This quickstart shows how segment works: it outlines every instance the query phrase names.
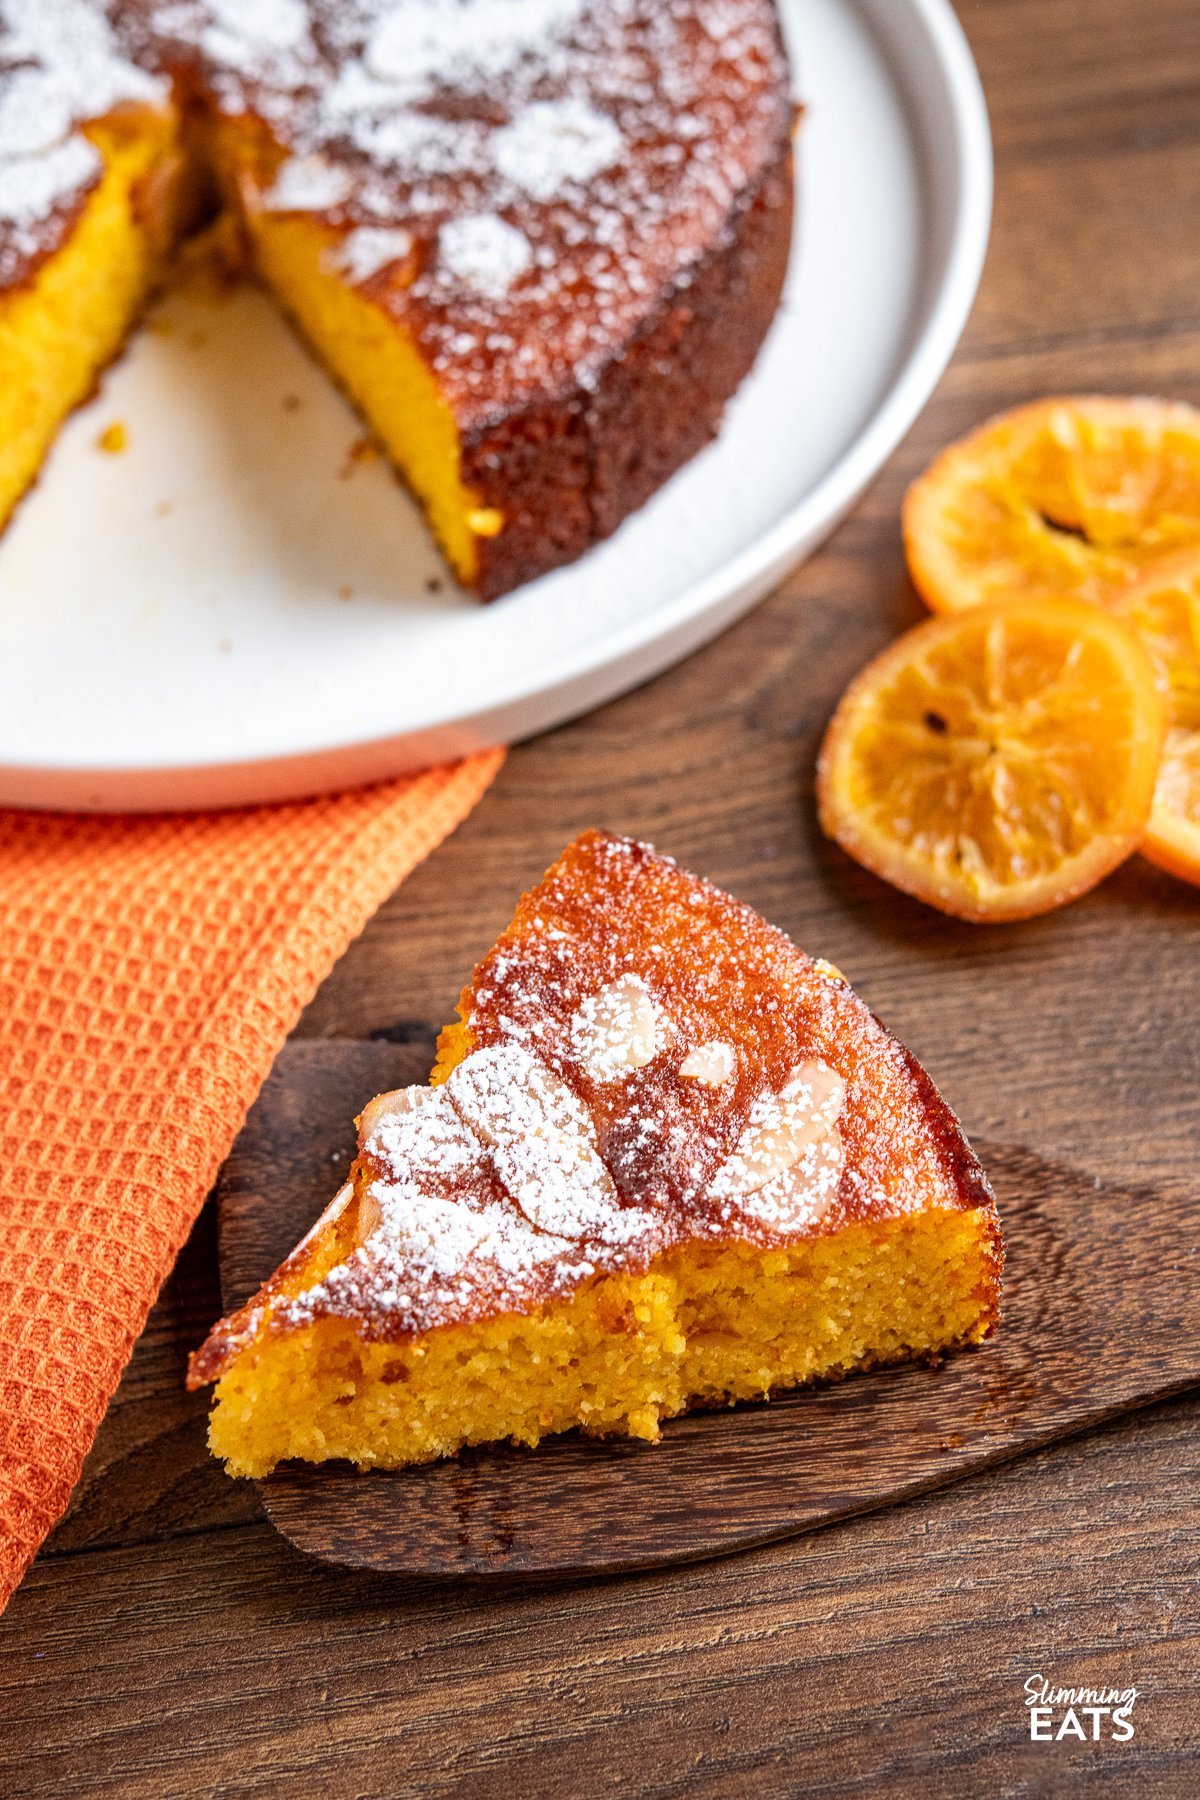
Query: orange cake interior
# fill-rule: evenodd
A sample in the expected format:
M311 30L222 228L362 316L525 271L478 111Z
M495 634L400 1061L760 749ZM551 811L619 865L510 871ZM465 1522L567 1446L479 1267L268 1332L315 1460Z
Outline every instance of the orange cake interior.
M171 107L128 102L89 126L88 142L100 165L94 188L79 205L77 218L62 248L32 269L22 283L0 287L0 529L36 475L63 418L93 390L98 374L123 346L131 324L165 270L181 226L186 182L178 113Z
M56 255L47 257L18 285L0 288L0 363L6 374L0 398L0 529L35 477L65 416L92 393L98 376L124 346L130 328L164 278L192 212L183 202L227 198L226 223L236 222L253 248L256 266L371 422L429 513L432 526L458 576L469 586L478 574L477 540L493 528L485 508L460 479L456 423L425 364L405 336L349 282L332 272L330 255L344 234L299 212L270 211L262 202L280 165L282 152L261 126L241 118L219 130L198 129L166 96L157 105L125 103L88 126L88 136L103 170Z
M262 1476L287 1457L393 1468L502 1438L528 1445L567 1429L657 1439L662 1421L693 1406L733 1403L868 1366L926 1357L985 1338L997 1324L1002 1244L991 1190L956 1120L926 1075L828 964L812 961L753 911L641 844L593 831L576 840L530 893L461 996L458 1021L443 1032L430 1085L377 1096L359 1117L360 1149L349 1180L298 1248L242 1309L219 1323L192 1362L191 1385L216 1382L209 1445L233 1475Z

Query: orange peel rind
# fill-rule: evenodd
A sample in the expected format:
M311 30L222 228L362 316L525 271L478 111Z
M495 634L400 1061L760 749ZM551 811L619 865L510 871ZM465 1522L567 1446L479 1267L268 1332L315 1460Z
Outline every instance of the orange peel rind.
M1200 409L1156 399L1079 396L1043 399L997 416L942 452L910 488L903 507L904 543L911 576L925 603L934 611L955 611L999 599L1025 596L1073 598L1108 605L1163 559L1200 542Z
M822 829L861 864L893 885L946 913L978 923L1021 919L1045 912L1086 892L1137 848L1149 818L1167 720L1167 704L1151 657L1130 624L1077 600L1031 599L1006 601L924 621L878 655L847 689L827 730L818 763L818 801Z
M1113 609L1137 631L1153 660L1168 701L1169 722L1150 819L1140 847L1146 858L1189 882L1200 884L1200 545L1157 566L1118 601Z

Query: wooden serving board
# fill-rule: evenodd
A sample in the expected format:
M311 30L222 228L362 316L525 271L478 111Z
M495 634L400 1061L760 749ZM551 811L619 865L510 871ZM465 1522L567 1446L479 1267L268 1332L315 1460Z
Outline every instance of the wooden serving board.
M1112 1184L1009 1143L976 1141L997 1193L1008 1251L1003 1323L993 1342L932 1367L889 1370L723 1412L694 1414L668 1424L659 1446L567 1435L531 1451L501 1447L398 1473L361 1475L343 1465L289 1466L258 1486L269 1519L298 1548L329 1563L430 1576L507 1576L596 1574L698 1560L801 1532L935 1488L1127 1410L1200 1383L1200 1201ZM312 1042L287 1046L225 1170L220 1199L222 1289L226 1308L240 1304L293 1246L334 1191L354 1151L352 1116L373 1092L425 1078L430 1057L427 1044Z

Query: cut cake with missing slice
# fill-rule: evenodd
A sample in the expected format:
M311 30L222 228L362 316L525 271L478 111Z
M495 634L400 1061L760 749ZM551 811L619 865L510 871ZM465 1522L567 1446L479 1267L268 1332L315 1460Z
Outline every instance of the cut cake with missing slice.
M571 561L608 536L716 434L726 404L752 366L778 305L792 238L792 87L774 0L144 0L0 0L0 527L35 477L60 425L123 345L183 230L218 207L246 233L256 271L355 405L417 498L460 582L489 600Z
M996 1327L1003 1251L994 1202L982 1169L934 1084L828 964L812 961L752 910L636 842L590 831L574 842L529 895L462 995L458 1022L444 1030L430 1085L377 1096L360 1116L360 1149L349 1180L301 1244L244 1308L218 1324L192 1362L190 1385L217 1382L209 1444L233 1475L263 1476L286 1457L395 1468L501 1438L530 1445L568 1428L656 1439L662 1421L691 1407L759 1398L801 1383L979 1342Z

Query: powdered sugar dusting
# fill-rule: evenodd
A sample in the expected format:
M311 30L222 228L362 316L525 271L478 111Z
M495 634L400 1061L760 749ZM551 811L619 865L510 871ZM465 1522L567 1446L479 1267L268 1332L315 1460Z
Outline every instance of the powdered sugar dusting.
M627 973L583 1001L569 1022L573 1055L595 1083L611 1082L651 1062L658 1052L660 1033L660 1011L646 983L638 976Z
M441 227L438 239L438 255L442 271L474 292L493 298L501 297L532 264L533 254L529 241L522 233L495 214L476 214L450 220Z
M357 285L365 282L385 268L407 259L413 251L413 241L410 233L403 228L362 226L354 229L335 247L325 254L326 267Z
M845 1100L845 1083L826 1063L815 1060L796 1068L780 1092L763 1094L754 1102L746 1125L731 1156L714 1177L711 1192L716 1199L743 1198L793 1170L804 1151L831 1133Z
M442 0L377 0L361 9L373 19L363 54L363 64L370 75L412 99L424 99L443 86L491 83L509 73L522 57L542 48L548 39L572 23L583 9L583 0L455 0L451 5Z
M278 1317L299 1325L323 1312L383 1314L411 1331L444 1321L496 1289L519 1299L536 1277L543 1291L564 1292L596 1272L596 1255L646 1244L656 1222L622 1204L596 1149L591 1118L567 1086L525 1051L512 1047L469 1055L443 1088L412 1088L379 1097L364 1111L362 1153L370 1177L359 1193L358 1218L369 1222L350 1254L323 1279L279 1307Z
M835 1119L846 1095L843 1082L823 1062L800 1066L780 1092L758 1098L735 1152L720 1168L709 1192L715 1211L678 1214L674 1221L623 1200L599 1152L594 1116L566 1082L523 1045L508 1043L470 1053L441 1088L416 1087L378 1096L362 1114L362 1154L368 1178L358 1191L358 1238L350 1254L321 1280L277 1308L280 1319L298 1325L324 1313L389 1319L392 1327L413 1332L464 1314L483 1297L502 1292L509 1303L535 1295L564 1294L597 1271L646 1262L673 1237L759 1230L778 1237L813 1228L833 1202L845 1155ZM614 997L615 985L591 997L600 1004L582 1012L590 1030ZM626 1013L649 995L639 982L640 992L617 996Z
M575 94L560 100L533 102L494 136L492 147L495 164L501 175L538 201L549 201L573 184L586 184L602 170L618 162L624 142L615 121Z
M173 0L172 4L151 11L152 22L158 31L174 34L197 46L216 69L234 78L220 87L222 100L230 111L240 110L247 96L237 86L238 80L259 83L278 94L300 88L317 74L321 64L312 33L313 6L306 0Z
M50 69L17 68L0 93L0 158L35 156L52 148L66 136L74 121L69 92Z
M0 65L5 66L4 88L37 78L42 104L50 107L63 131L70 122L98 118L122 101L162 102L167 94L166 82L142 69L122 51L100 0L0 0Z
M98 180L102 163L93 145L77 129L80 122L99 118L122 102L163 103L168 85L121 54L103 7L95 0L0 0L0 284L17 279L35 259L54 247L53 219Z
M54 137L67 91L76 120L120 97L164 96L166 85L151 70L185 61L207 103L225 115L256 114L289 157L264 208L337 213L347 229L405 230L414 240L410 268L376 296L417 339L462 427L566 386L588 392L671 287L689 285L695 264L727 230L731 212L782 154L791 120L786 74L771 0L0 0L0 12L19 55L0 39L0 136L56 158L48 171L17 163L0 176L7 228L0 230L0 281L29 256L29 219L45 220L99 171L86 149L63 158ZM346 252L345 273L360 282L382 269L383 240L360 240ZM24 70L5 126L2 97ZM49 70L54 91L28 80ZM55 236L50 221L38 241L42 252Z
M743 1198L737 1211L731 1206L726 1216L732 1225L738 1216L747 1223L752 1221L783 1235L811 1228L823 1217L835 1199L845 1161L844 1143L836 1125L819 1139L805 1146L791 1166Z
M209 36L219 34L242 45L246 56L261 55L265 52L294 51L307 41L309 29L308 9L302 0L207 0L207 10L213 15L213 23L206 28Z
M381 1161L385 1177L398 1181L407 1180L415 1169L439 1177L456 1177L483 1160L484 1152L479 1140L453 1106L445 1089L414 1088L392 1097L393 1106L373 1122L363 1147Z
M356 180L350 208L358 223L406 226L419 244L412 280L386 301L414 329L460 417L485 416L497 401L560 388L566 378L586 388L657 301L665 284L688 281L693 260L726 227L730 208L786 142L790 117L775 15L764 0L366 0L315 8L331 74L312 91L301 82L279 110L262 83L248 96L292 146L344 157Z
M710 1087L719 1087L731 1079L736 1069L736 1053L731 1045L721 1040L713 1040L690 1051L679 1066L681 1079L699 1081Z
M263 205L270 211L298 211L319 212L335 207L348 198L353 185L348 172L318 153L288 158L277 171L273 185L263 197Z
M6 258L15 263L38 243L32 229L60 203L94 180L100 169L100 158L92 145L81 136L75 135L42 154L0 159L0 218L11 227L0 250L0 277L4 272Z
M647 1221L637 1211L620 1207L614 1182L597 1151L593 1121L583 1104L561 1079L520 1046L505 1046L473 1053L453 1072L447 1085L449 1096L460 1114L488 1145L499 1176L526 1218L537 1228L571 1239L589 1238L603 1244L619 1244L644 1233Z
M843 1082L824 1062L799 1066L779 1093L759 1096L734 1153L722 1164L709 1188L710 1209L681 1209L673 1219L624 1200L599 1151L594 1115L567 1083L525 1046L511 1043L473 1051L439 1088L411 1088L377 1097L362 1114L362 1153L369 1177L358 1196L359 1241L344 1261L300 1296L281 1305L280 1317L299 1324L323 1311L386 1317L412 1331L463 1314L485 1294L501 1291L510 1302L535 1292L563 1294L597 1271L646 1262L668 1242L687 1235L718 1235L757 1230L778 1237L813 1228L831 1204L842 1172L844 1151L836 1120L846 1094ZM640 981L635 991L614 983L578 1010L586 1036L614 1003L633 1014L650 993ZM730 1046L708 1043L707 1055Z

